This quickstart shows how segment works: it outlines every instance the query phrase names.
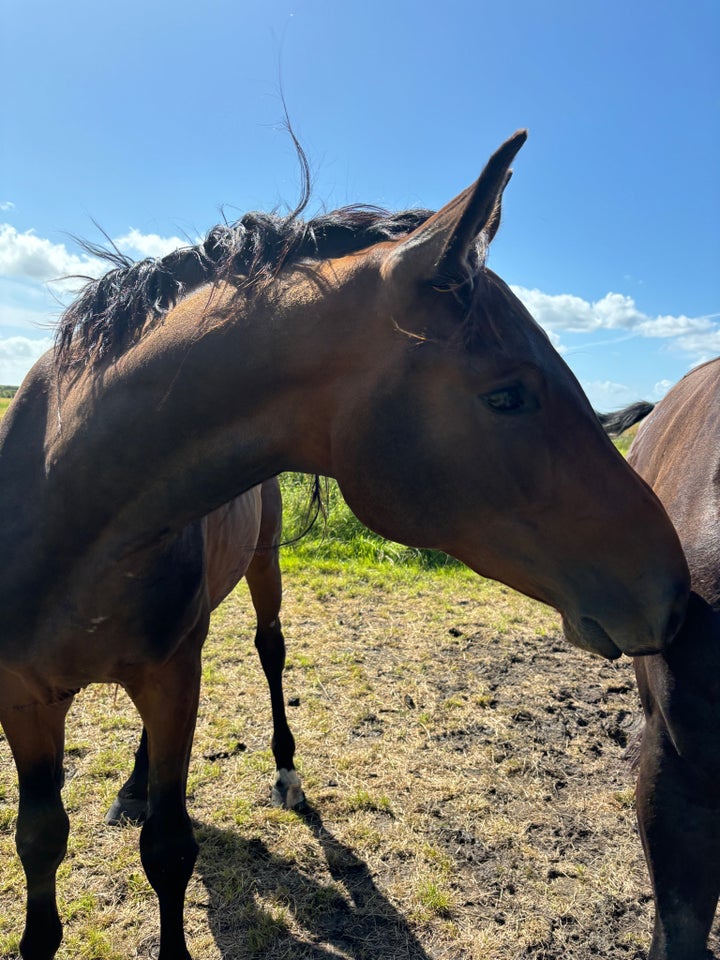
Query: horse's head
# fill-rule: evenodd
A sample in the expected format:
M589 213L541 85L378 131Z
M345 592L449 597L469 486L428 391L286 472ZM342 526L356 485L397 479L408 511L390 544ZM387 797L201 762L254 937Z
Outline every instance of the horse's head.
M504 582L561 610L569 640L608 658L660 651L672 638L681 620L688 589L687 567L674 530L657 499L608 441L577 381L531 316L502 280L484 266L485 251L499 224L501 195L509 177L509 165L526 137L521 131L499 149L476 182L404 239L375 246L363 256L374 278L376 301L369 326L366 363L333 420L332 469L351 508L370 526L391 539L446 550L479 573ZM357 257L352 266L355 278L364 272Z

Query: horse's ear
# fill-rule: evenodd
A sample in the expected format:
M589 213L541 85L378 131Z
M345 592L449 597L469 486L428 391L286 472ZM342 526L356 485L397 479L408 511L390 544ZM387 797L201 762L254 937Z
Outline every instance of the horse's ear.
M484 233L485 244L490 242L497 231L500 221L502 193L511 176L510 165L527 137L527 131L521 130L516 133L493 154L477 181L447 204L410 235L398 244L393 254L394 265L401 263L417 276L422 276L439 289L448 289L465 282L472 269L470 259L471 251L475 249L479 235Z
M508 170L506 176L505 182L500 192L493 212L487 224L483 229L485 244L488 245L492 242L499 228L502 215L502 197L507 186L512 176L512 170Z

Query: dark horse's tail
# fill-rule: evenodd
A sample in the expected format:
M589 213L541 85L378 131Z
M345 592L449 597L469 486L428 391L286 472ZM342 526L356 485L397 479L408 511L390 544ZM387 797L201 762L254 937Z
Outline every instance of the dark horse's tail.
M596 412L597 417L606 433L612 437L618 436L630 427L646 417L654 408L654 404L646 401L638 401L621 410L605 414Z

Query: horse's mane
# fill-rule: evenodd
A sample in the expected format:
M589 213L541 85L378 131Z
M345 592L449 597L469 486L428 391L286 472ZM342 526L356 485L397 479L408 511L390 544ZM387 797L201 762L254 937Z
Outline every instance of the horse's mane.
M286 266L304 259L320 260L347 255L380 242L405 236L430 217L431 211L420 209L391 213L377 207L353 205L304 221L296 215L303 205L287 216L250 212L235 223L214 226L201 244L181 248L161 258L150 258L135 262L118 251L80 241L86 252L114 264L112 269L99 279L81 278L88 280L76 300L61 314L56 334L56 362L63 368L118 355L139 338L148 321L159 320L184 296L206 284L227 280L251 294L270 282Z

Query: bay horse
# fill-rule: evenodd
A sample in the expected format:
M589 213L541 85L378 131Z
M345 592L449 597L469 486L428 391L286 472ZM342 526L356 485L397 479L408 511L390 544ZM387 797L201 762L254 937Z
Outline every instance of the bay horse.
M629 461L658 494L678 532L690 567L692 591L685 622L669 650L635 661L635 670L646 721L640 751L636 800L639 827L654 892L656 909L650 960L703 960L720 892L720 486L720 358L691 371L659 403L638 432L628 454Z
M243 519L253 510L245 501L255 490L245 494L205 518L204 541L206 554L210 557L208 577L211 610L216 608L245 574L258 621L255 643L269 687L273 726L271 745L276 763L275 777L271 792L273 806L299 810L306 801L294 763L295 741L288 724L283 697L282 679L286 655L285 642L279 621L282 587L278 555L278 545L282 523L282 500L278 482L274 479L262 485L261 524L257 547L247 571L245 567L251 556L248 546L256 534ZM143 728L131 773L119 791L105 819L108 825L140 824L146 819L148 771L147 735ZM616 411L595 414L605 431L610 437L617 437L649 414L655 406L643 400Z
M120 266L89 284L61 318L56 348L32 367L0 427L0 554L9 560L0 567L0 719L19 774L16 845L28 880L25 925L20 947L25 960L52 959L63 937L54 878L65 853L69 824L61 796L65 717L77 690L95 681L122 685L133 701L148 733L148 813L140 834L141 861L160 904L160 960L189 960L183 921L184 893L198 853L184 799L198 701L202 649L210 608L204 564L202 517L283 470L332 476L358 518L383 536L411 545L441 549L472 567L560 610L569 641L608 658L660 653L672 642L688 605L689 573L676 533L657 497L613 448L573 375L521 303L484 261L500 221L501 196L526 133L520 130L493 154L477 181L439 210L390 214L370 208L349 208L309 220L256 214L211 230L204 243L129 267Z

